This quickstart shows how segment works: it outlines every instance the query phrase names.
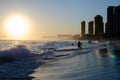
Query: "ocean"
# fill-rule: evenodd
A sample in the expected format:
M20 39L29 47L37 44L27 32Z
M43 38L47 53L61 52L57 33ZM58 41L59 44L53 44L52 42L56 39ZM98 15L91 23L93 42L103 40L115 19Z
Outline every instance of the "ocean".
M80 49L77 47L77 43L78 41L71 40L57 41L29 41L1 40L0 43L0 80L120 80L120 76L119 78L120 72L120 64L119 57L118 55L114 53L115 48L114 47L109 41L93 41L90 43L87 42L89 41L80 41L84 44L82 44L82 49Z

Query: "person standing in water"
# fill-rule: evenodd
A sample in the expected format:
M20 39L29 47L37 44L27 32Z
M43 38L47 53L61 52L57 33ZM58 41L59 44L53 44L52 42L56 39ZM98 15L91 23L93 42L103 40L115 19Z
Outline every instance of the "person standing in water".
M81 48L82 44L79 40L78 44L78 48L80 48L81 50L82 46Z

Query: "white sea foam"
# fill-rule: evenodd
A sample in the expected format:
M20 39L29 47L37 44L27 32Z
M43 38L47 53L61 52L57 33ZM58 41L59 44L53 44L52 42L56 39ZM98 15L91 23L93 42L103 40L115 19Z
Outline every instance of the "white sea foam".
M23 58L32 56L32 54L28 48L26 46L22 45L18 45L13 47L12 47L8 49L0 51L0 61L4 61L5 60L6 62L6 60L9 61L20 58ZM2 59L3 59L4 60L2 60ZM10 60L8 60L8 59L9 59Z
M5 60L6 61L6 59L10 59L8 60L7 61L9 61L17 59L22 59L30 57L33 57L33 55L37 54L38 57L39 55L41 59L45 60L49 60L54 59L55 55L56 56L58 57L63 56L65 55L66 57L66 53L68 55L70 53L71 55L71 52L69 52L70 51L79 50L77 47L77 42L75 41L62 41L60 42L55 41L51 42L42 42L44 43L40 42L21 42L21 44L18 44L11 47L7 49L1 50L0 53L0 60L3 61ZM91 48L90 44L88 44L84 43L83 48L89 48L87 49ZM95 47L95 44L92 44L92 46L94 45ZM63 51L68 51L67 53ZM60 52L62 51L64 52Z
M44 76L49 79L51 79L51 76L47 77L46 75L49 73L57 78L51 80L61 80L63 79L58 79L55 75L61 76L63 75L65 76L70 73L74 75L73 70L77 72L82 71L80 75L79 74L78 72L77 76L78 74L78 79L80 79L79 77L84 71L80 69L82 68L86 70L89 65L90 66L94 66L90 64L94 64L94 61L97 61L95 57L95 59L92 59L96 56L93 54L95 49L97 49L100 47L105 47L98 42L98 43L91 43L83 42L83 49L78 49L77 46L77 41L53 41L49 42L25 41L21 41L16 44L13 40L12 44L11 41L4 41L2 42L4 43L0 42L1 44L0 48L3 48L0 50L0 79L3 80L1 79L11 80L15 80L19 79L30 80L34 77L38 78L38 80L40 80L44 73L44 67L47 67L47 70ZM69 80L73 77L74 78L73 80L77 79L73 76L68 76L71 77L67 80ZM51 65L46 65L50 63L54 63ZM8 63L1 63L2 62L10 62ZM48 62L44 65L41 64ZM54 70L57 68L59 70ZM30 74L34 74L35 76L34 76ZM88 64L88 66L87 67L86 65ZM36 76L37 74L39 76ZM43 65L43 68L40 67L42 67ZM51 71L53 72L49 72L50 71ZM62 78L65 79L67 78ZM99 67L95 67L97 68ZM53 71L51 70L53 69ZM96 69L98 70L100 69ZM79 64L81 65L78 65ZM79 66L76 66L77 65ZM64 74L65 73L67 74Z

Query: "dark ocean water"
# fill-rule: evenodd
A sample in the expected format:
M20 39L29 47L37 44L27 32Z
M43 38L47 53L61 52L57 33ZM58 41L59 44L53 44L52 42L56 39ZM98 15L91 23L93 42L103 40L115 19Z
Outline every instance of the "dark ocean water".
M95 41L91 43L87 43L86 41L83 41L83 49L78 49L77 46L77 41L0 41L0 80L120 80L120 64L119 57L114 51L114 47L106 42L101 42Z

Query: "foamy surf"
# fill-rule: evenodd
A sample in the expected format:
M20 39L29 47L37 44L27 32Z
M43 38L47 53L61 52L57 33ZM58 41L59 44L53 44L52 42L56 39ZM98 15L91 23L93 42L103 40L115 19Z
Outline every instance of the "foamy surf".
M81 68L87 70L86 69L88 68L89 71L89 69L88 66L93 66L95 65L99 68L96 63L100 61L98 57L97 59L95 56L97 54L94 54L96 50L103 49L106 47L104 42L100 44L100 42L93 42L91 43L83 42L83 49L81 49L77 48L77 41L63 41L43 42L32 42L28 41L30 42L22 42L16 45L14 45L11 47L0 51L0 61L1 59L0 66L0 79L16 80L17 79L29 80L34 79L32 80L41 79L59 80L74 79L82 79L82 76L79 76L75 77L76 76L71 77L69 76L71 75L75 75L76 73L77 72L72 73L71 70L74 70L79 72L79 68L80 68L80 71L82 71ZM67 72L62 72L62 68L65 68L66 71L69 71ZM44 68L47 73L43 72L41 71L44 70ZM83 69L83 72L81 72L79 73L82 75L81 73L85 73ZM86 78L91 77L91 75L87 76L86 77ZM59 70L53 70L57 68ZM55 77L56 76L62 76L60 77ZM45 64L51 64L49 65L45 66L47 65ZM75 66L77 65L75 64L81 64L79 65ZM96 59L96 62L93 61ZM48 77L46 74L49 74ZM48 73L54 73L52 74L51 74ZM100 56L102 55L97 55ZM87 65L88 63L89 65ZM78 70L76 70L77 68ZM40 73L42 72L42 74ZM53 77L51 77L52 75ZM69 77L67 77L68 75ZM90 60L87 60L88 59ZM43 66L45 67L42 67ZM59 72L56 72L57 71ZM62 75L63 74L65 75Z

